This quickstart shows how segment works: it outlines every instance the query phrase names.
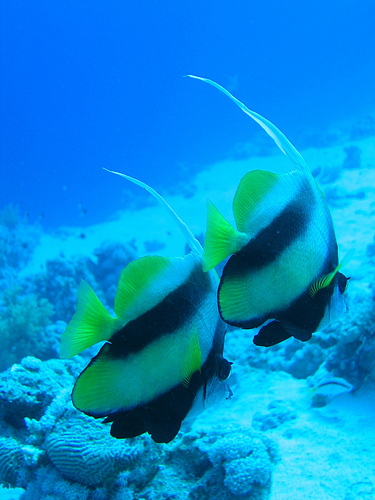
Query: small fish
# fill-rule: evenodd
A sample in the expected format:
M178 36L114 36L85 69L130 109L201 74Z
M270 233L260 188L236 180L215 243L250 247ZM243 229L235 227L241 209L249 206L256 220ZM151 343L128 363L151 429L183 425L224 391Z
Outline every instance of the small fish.
M348 382L344 379L340 377L332 377L322 381L314 387L315 394L326 395L324 396L334 397L341 394L347 393L353 391L353 386Z
M351 384L344 379L340 377L335 377L327 373L327 376L322 379L319 383L313 384L311 391L312 391L312 399L311 403L313 407L323 407L331 400L335 397L344 394L352 392L354 388Z
M270 347L293 336L302 341L308 341L313 333L324 328L342 312L346 310L343 294L347 284L347 278L339 271L349 257L339 263L337 243L332 218L323 194L313 177L304 159L280 130L260 115L250 110L221 86L211 80L188 75L216 87L236 103L243 111L257 122L273 139L281 150L294 164L294 170L277 172L254 170L246 174L240 182L233 203L233 210L237 228L233 228L218 211L212 203L208 201L207 231L204 245L203 268L206 272L231 255L223 270L218 293L219 308L222 319L230 325L248 329L262 327L253 340L256 345Z
M215 272L204 273L202 269L203 249L185 224L181 221L162 197L146 184L125 175L113 172L146 189L165 206L187 239L191 252L183 257L171 258L156 256L146 256L129 263L123 271L118 284L114 307L115 317L110 315L86 281L81 281L78 291L78 302L75 314L61 337L60 356L64 358L73 356L101 341L106 342L77 379L72 394L72 400L75 407L86 414L99 418L106 417L104 422L112 422L111 435L117 438L130 438L148 432L155 442L170 442L177 434L184 419L200 413L207 405L232 394L226 380L230 373L231 364L223 358L223 350L226 325L220 318L217 308L218 277Z

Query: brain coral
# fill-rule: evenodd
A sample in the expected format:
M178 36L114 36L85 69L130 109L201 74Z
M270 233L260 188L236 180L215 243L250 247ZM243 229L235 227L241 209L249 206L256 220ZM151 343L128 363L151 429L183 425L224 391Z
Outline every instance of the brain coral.
M131 455L127 453L129 451L123 442L106 438L91 440L84 434L71 430L72 431L61 432L50 435L45 444L47 454L53 464L64 478L90 486L98 486L107 478L124 469L131 463Z
M23 467L24 460L23 453L17 441L12 438L0 438L0 481L3 483L12 485L16 483L17 479L17 472L22 465Z
M112 498L116 500L171 498L178 500L231 500L242 499L261 500L269 498L273 464L277 455L271 441L262 434L242 427L225 425L201 427L199 431L189 430L188 423L177 438L168 445L156 445L148 435L126 440L115 440L110 435L108 426L77 411L71 403L70 394L75 379L86 363L78 356L73 360L57 360L41 361L30 356L0 375L0 481L6 484L26 489L23 500L53 500L102 500Z

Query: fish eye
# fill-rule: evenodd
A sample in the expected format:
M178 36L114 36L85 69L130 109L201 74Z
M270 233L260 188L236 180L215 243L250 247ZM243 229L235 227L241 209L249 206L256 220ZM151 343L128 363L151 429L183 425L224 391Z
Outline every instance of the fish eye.
M220 364L218 377L220 381L224 381L225 380L229 377L231 370L231 366L233 363L226 360L227 359L222 359Z
M347 283L350 278L350 277L348 278L344 275L342 273L338 273L338 287L341 294L342 294L345 292L347 285Z

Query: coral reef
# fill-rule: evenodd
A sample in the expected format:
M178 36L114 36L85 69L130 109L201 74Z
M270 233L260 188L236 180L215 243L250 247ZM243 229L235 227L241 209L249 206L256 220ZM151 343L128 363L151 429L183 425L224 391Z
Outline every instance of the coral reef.
M105 295L105 303L111 306L113 305L117 288L117 284L122 271L130 261L134 260L137 256L135 247L131 243L127 246L118 243L114 244L104 244L94 251L95 261L91 260L87 262L89 272L91 272L96 282Z
M27 263L31 256L40 238L42 231L40 226L28 224L26 220L20 217L18 208L11 205L9 205L0 211L0 269L4 270L8 267L14 269L19 269Z
M46 262L45 269L39 273L34 277L33 282L29 284L29 288L33 293L37 293L54 304L54 314L51 319L53 321L61 320L67 323L74 313L77 297L77 290L80 280L83 279L89 281L96 289L97 285L95 279L88 269L88 259L83 259L71 260L60 258L61 259L50 260Z
M362 288L355 294L350 295L348 301L349 313L325 331L325 335L329 336L334 344L329 350L326 360L324 364L325 368L336 376L343 377L356 388L366 383L375 383L375 370L373 361L375 348L375 292L373 287L369 286L365 288Z
M273 463L277 462L278 456L275 446L267 437L254 431L237 426L219 426L196 431L186 430L169 445L158 445L145 435L130 440L116 440L109 435L109 427L75 410L70 400L70 394L75 378L85 365L83 359L79 355L73 360L57 360L41 361L32 357L27 357L0 375L0 426L2 433L0 440L0 479L3 484L26 489L21 499L83 499L98 500L110 498L119 499L154 498L197 499L268 499L270 494Z
M264 431L278 427L285 422L296 419L297 415L295 411L286 403L279 400L275 400L270 403L267 407L267 411L263 412L258 412L254 414L252 422L253 427L258 430Z
M57 354L55 350L51 345L45 328L49 325L54 312L52 304L45 298L39 298L34 294L25 294L23 290L19 285L5 289L0 297L0 335L2 339L2 349L0 355L0 371L3 371L14 363L19 361L26 355L31 354L46 359Z

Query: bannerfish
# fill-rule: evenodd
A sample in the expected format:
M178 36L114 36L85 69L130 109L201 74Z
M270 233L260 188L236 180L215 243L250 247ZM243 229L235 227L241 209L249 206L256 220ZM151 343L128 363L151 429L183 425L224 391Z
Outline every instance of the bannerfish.
M230 397L232 393L226 381L230 373L231 363L223 358L224 339L227 326L220 318L217 307L217 292L219 280L215 272L204 273L202 269L203 249L185 224L181 221L162 197L146 184L120 173L113 172L145 188L165 206L184 234L191 249L190 253L182 257L170 258L158 256L145 256L129 263L121 273L114 302L115 316L110 315L86 281L81 281L78 290L78 302L76 311L61 338L60 353L61 358L72 357L98 342L105 341L99 352L79 376L72 391L72 400L75 407L86 414L98 418L105 418L104 423L111 423L111 436L118 438L131 438L148 432L154 441L168 443L176 436L185 418L196 416L207 406L226 396Z
M280 149L294 164L294 169L286 171L253 170L247 173L241 180L234 198L233 207L237 230L223 217L212 203L208 201L207 228L204 245L203 268L207 272L231 255L224 267L218 291L218 304L221 317L227 324L246 329L262 327L253 340L256 345L270 347L293 336L302 341L308 341L313 333L324 328L346 310L343 294L346 288L348 278L339 271L349 258L349 254L342 262L338 262L338 247L332 217L324 196L302 156L279 129L262 116L250 110L223 87L208 79L187 75L216 87L231 99L269 134Z

